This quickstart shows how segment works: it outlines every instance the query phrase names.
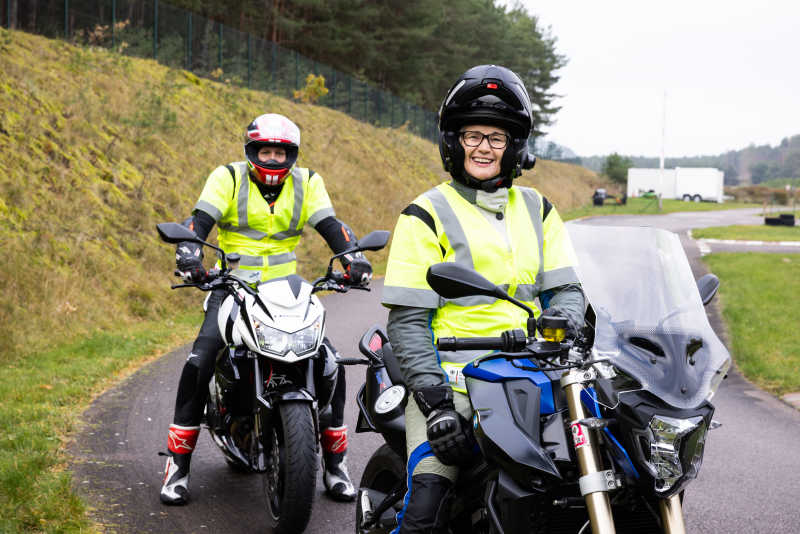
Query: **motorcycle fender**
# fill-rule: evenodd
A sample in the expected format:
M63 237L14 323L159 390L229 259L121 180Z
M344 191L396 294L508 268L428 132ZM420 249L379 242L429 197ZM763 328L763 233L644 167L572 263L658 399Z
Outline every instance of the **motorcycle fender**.
M561 479L561 475L546 449L542 445L540 428L541 424L539 401L539 389L530 381L526 379L489 382L467 377L467 387L474 411L473 426L475 436L481 448L487 456L517 476L528 480L542 473Z

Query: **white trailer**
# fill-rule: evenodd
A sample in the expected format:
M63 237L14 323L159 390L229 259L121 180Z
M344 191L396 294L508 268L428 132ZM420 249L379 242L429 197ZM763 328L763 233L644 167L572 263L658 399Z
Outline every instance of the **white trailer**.
M653 193L667 199L677 199L696 202L705 201L723 202L723 172L714 168L679 168L672 169L644 168L628 168L627 197L638 197L648 193Z
M716 168L683 168L677 167L676 172L675 198L681 199L685 201L711 201L721 203L723 202L724 173Z

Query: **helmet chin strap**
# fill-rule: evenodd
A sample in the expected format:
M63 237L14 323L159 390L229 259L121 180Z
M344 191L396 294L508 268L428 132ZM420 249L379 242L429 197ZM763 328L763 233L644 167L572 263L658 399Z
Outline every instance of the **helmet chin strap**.
M467 186L474 189L478 189L488 193L492 193L503 187L510 187L512 181L505 177L499 175L489 179L483 180L479 180L470 175L466 171L462 171L462 177L463 183Z

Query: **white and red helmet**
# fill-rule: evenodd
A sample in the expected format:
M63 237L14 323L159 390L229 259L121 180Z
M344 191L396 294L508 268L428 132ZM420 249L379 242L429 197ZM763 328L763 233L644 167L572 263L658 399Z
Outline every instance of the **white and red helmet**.
M253 120L247 128L244 141L244 153L251 175L266 185L274 186L282 183L297 160L300 143L300 129L290 120L281 114L264 114ZM266 162L259 161L258 152L264 146L274 146L286 149L286 161L280 162L271 159Z

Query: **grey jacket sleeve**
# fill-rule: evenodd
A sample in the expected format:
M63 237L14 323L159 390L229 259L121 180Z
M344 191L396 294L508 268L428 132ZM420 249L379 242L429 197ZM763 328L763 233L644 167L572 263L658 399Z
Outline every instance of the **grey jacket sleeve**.
M423 308L400 306L393 306L389 313L387 328L388 337L392 345L393 351L397 358L406 384L412 391L422 387L441 384L445 382L445 376L438 364L438 360L432 340L432 334L429 324L429 316L431 310Z
M550 299L548 308L554 308L558 309L566 314L573 327L577 330L583 327L586 304L584 294L579 284L570 284L550 289Z

